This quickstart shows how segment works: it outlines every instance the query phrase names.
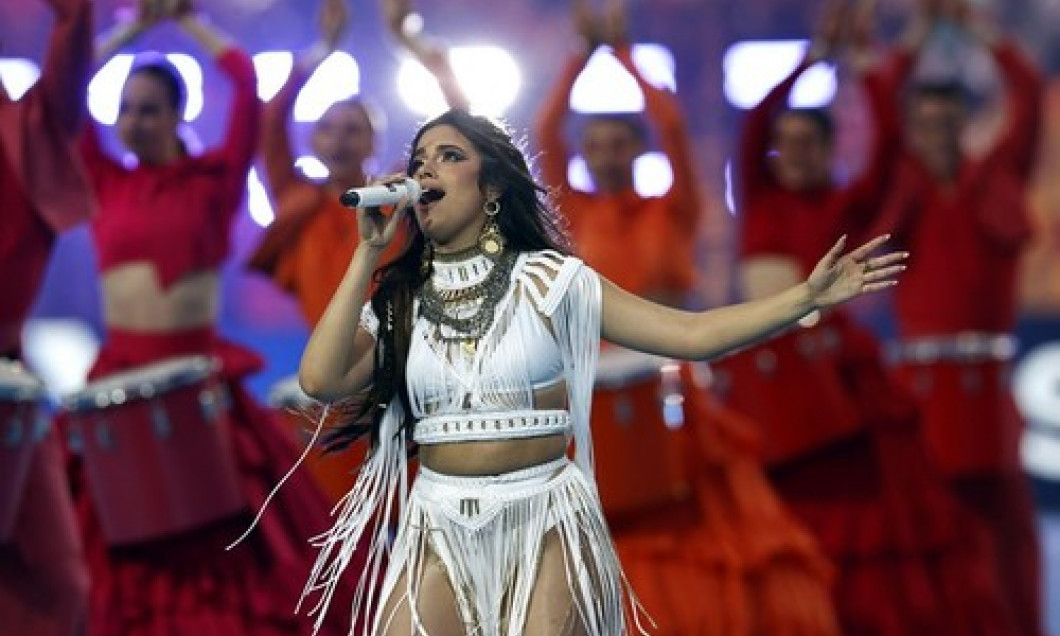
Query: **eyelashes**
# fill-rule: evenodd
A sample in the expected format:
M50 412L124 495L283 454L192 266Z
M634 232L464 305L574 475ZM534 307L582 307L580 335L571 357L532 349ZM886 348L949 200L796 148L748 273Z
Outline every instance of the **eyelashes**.
M442 149L437 153L442 162L458 162L467 160L467 155L459 150L458 149ZM407 172L411 176L424 165L424 160L420 158L414 158L409 160Z

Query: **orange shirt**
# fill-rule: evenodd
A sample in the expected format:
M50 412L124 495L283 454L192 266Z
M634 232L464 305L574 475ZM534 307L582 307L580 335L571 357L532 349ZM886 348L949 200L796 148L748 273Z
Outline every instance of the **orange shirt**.
M359 240L356 214L339 203L337 194L321 184L310 181L296 171L286 124L298 93L311 73L296 64L289 79L279 93L265 106L262 119L261 146L267 179L276 212L276 219L269 227L262 242L249 260L249 267L267 274L282 288L295 296L308 323L314 326L325 310L347 269ZM398 235L382 256L381 263L388 263L403 251L405 240Z
M680 106L673 95L648 83L633 64L629 45L615 49L615 56L638 82L645 99L646 118L657 133L660 147L669 160L673 173L673 187L662 197L642 197L633 191L611 194L589 193L574 190L567 178L568 149L563 130L568 111L568 100L575 81L589 58L583 53L570 60L553 92L546 102L537 126L538 142L543 153L541 163L544 180L554 191L561 210L567 217L578 255L603 276L629 292L656 297L681 297L691 288L693 280L693 242L701 205L696 190L692 155Z

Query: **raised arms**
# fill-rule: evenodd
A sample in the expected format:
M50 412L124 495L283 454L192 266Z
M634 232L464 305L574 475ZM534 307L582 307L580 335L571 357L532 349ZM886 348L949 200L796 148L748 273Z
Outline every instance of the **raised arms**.
M469 100L460 85L450 63L447 49L421 32L411 30L407 19L412 12L412 0L381 0L381 8L389 31L396 41L412 54L437 80L447 103L450 108L468 110L470 106Z

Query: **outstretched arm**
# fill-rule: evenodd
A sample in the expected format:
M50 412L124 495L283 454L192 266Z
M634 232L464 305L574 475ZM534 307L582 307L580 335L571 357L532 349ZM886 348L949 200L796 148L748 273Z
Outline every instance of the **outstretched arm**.
M788 327L811 312L835 306L862 294L880 290L896 284L895 278L904 268L905 253L890 253L875 257L870 256L888 237L879 237L844 255L845 237L838 241L805 281L769 297L704 312L686 312L655 304L623 291L609 282L603 281L603 338L625 347L664 356L689 359L713 358L752 344Z
M693 232L700 213L693 156L689 142L688 130L680 104L675 95L648 82L634 62L628 32L628 19L626 0L611 0L604 18L604 29L606 41L612 46L616 58L636 81L644 97L646 118L657 134L660 146L672 168L673 182L668 195L674 202L673 208L682 214L682 227L689 232Z
M162 0L139 0L134 17L130 19L119 20L108 30L97 36L94 46L93 62L97 68L103 66L116 54L134 41L164 18L165 6ZM92 181L98 189L104 182L106 175L118 169L120 165L106 153L99 135L99 131L93 122L87 120L81 129L78 141L79 153Z
M826 7L819 21L813 37L803 59L790 74L770 91L759 104L749 110L744 120L736 162L738 190L741 208L746 209L755 196L763 191L774 187L774 182L767 158L772 146L773 120L787 103L795 83L809 68L833 55L841 37L847 10L843 2L832 0Z
M458 81L449 59L448 52L445 47L419 32L413 32L406 28L406 20L412 11L412 0L382 0L382 10L387 23L388 29L395 39L417 59L437 80L447 103L450 108L468 110L470 106L469 101Z

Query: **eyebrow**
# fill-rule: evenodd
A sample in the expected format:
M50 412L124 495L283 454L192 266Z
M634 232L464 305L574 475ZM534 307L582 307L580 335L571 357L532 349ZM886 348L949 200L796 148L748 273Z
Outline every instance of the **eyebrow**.
M462 152L467 152L458 145L446 143L436 145L436 151L447 150L456 150ZM413 158L420 158L426 154L426 149L421 146L412 155Z

